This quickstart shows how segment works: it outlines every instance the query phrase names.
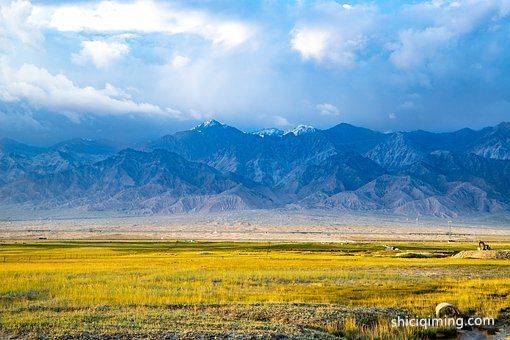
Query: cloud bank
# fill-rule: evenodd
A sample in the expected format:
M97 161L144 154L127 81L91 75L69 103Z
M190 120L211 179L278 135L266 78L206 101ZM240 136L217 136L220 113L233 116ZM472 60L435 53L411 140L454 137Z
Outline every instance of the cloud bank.
M33 65L25 64L19 70L14 70L4 67L1 72L0 97L3 101L11 102L26 101L36 108L42 108L62 113L74 121L79 121L80 114L104 115L140 114L157 115L164 115L165 111L155 105L146 103L138 103L132 100L128 94L110 84L106 84L104 88L98 89L90 86L82 87L77 86L63 74L52 75L46 69L40 68Z
M510 98L508 94L510 65L510 4L507 0L409 1L343 3L334 1L257 2L117 1L58 1L0 0L0 117L3 117L0 136L17 137L10 132L26 126L25 136L37 128L51 134L68 129L70 122L88 136L106 137L113 131L123 131L130 123L144 128L135 129L136 138L150 137L164 129L173 130L194 125L201 119L214 118L251 130L272 126L312 125L322 127L345 121L384 131L417 129L448 130L468 126L476 128L509 119Z

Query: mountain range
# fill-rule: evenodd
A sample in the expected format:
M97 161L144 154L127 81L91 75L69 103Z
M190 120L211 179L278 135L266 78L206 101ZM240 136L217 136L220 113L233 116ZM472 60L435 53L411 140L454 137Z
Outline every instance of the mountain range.
M324 130L302 125L288 131L273 128L247 133L212 119L190 130L168 135L136 148L123 149L105 140L74 139L47 148L33 147L5 138L0 140L0 207L21 207L25 209L58 209L62 208L123 211L140 214L240 210L249 209L323 209L398 214L409 216L428 216L451 217L510 212L510 122L479 130L465 129L449 133L435 133L423 131L384 133L343 123Z

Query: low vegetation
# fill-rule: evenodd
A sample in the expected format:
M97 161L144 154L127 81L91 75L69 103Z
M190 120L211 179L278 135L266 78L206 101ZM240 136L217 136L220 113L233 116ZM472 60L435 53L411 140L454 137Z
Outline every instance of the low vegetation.
M451 256L462 250L472 248L472 244L452 243L398 243L399 253L385 250L383 244L371 243L337 244L156 242L116 242L100 241L38 242L4 241L0 246L0 335L27 337L55 337L92 335L105 336L131 335L154 337L178 334L182 337L207 336L256 335L303 337L392 338L397 337L420 338L455 332L451 329L392 328L389 321L396 316L433 316L436 303L448 301L454 304L466 315L501 318L502 311L510 305L510 261L504 260L455 258ZM493 244L496 249L509 248L508 244Z

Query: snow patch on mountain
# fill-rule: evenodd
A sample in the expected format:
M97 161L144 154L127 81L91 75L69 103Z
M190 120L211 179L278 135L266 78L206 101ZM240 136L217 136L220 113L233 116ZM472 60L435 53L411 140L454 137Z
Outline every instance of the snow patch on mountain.
M193 128L192 130L201 132L209 128L218 127L223 127L227 125L225 125L216 120L212 119L204 122Z
M311 126L307 125L299 125L294 128L285 132L284 135L292 134L296 136L304 135L305 134L312 133L318 131L317 129Z
M257 135L264 138L265 137L269 137L274 136L279 137L283 135L284 133L285 132L281 130L276 128L265 128L263 129L262 129L252 133L252 134Z

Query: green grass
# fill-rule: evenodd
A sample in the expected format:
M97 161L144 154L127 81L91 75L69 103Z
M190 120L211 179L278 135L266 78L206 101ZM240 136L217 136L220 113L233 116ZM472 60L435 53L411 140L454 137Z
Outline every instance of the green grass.
M336 335L350 337L357 334L363 338L391 338L396 336L414 338L430 336L439 330L409 329L390 329L388 320L398 314L432 316L436 304L444 301L455 303L465 314L499 317L502 309L510 305L510 261L457 259L448 256L458 251L473 248L477 245L458 243L403 243L395 244L407 254L396 256L377 243L324 244L205 242L140 242L130 241L0 242L0 334L56 337L68 334L79 336L84 334L109 335L124 334L159 337L163 334L260 334L269 335L284 334L300 337ZM508 244L493 244L496 249L508 248Z

